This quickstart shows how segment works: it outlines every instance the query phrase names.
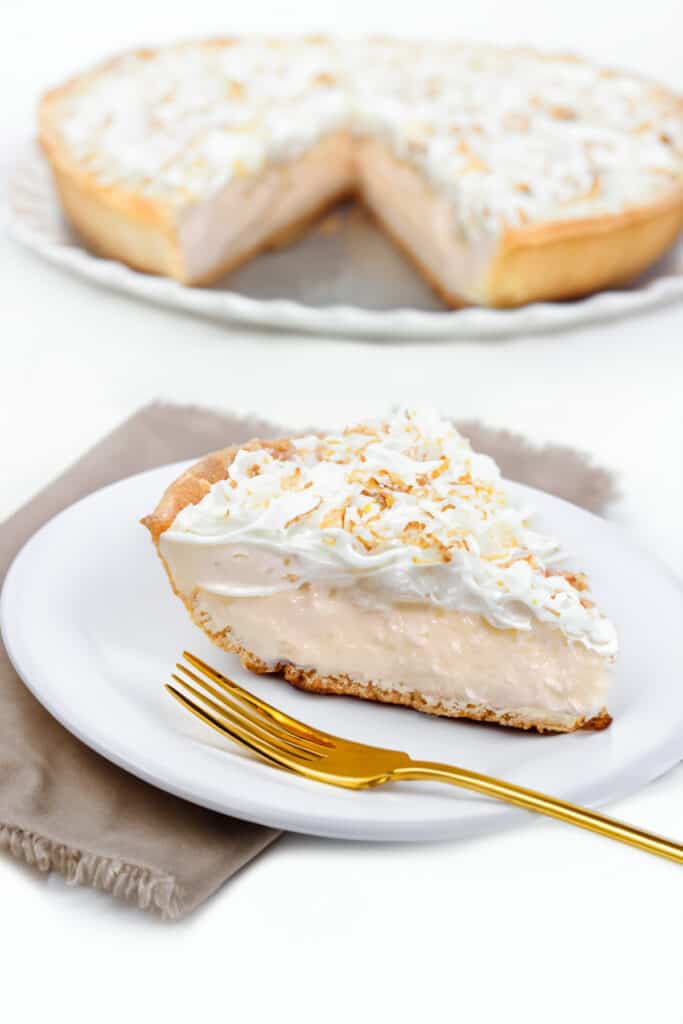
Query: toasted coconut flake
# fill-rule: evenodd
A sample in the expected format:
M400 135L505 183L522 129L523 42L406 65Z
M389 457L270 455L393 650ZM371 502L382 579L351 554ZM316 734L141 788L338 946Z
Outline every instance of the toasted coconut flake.
M293 472L281 480L281 486L283 490L295 489L301 477L301 470L298 466L292 471Z
M292 517L285 524L284 529L286 530L295 523L302 521L317 510L322 505L322 498L319 498L316 503L309 509Z
M344 516L344 508L335 508L327 512L321 519L319 524L321 529L339 528L343 528Z
M555 105L549 108L549 111L552 117L558 120L565 121L577 120L577 115L576 111L569 107L561 105Z
M561 574L574 589L580 592L588 591L588 583L586 575L581 572L562 572Z

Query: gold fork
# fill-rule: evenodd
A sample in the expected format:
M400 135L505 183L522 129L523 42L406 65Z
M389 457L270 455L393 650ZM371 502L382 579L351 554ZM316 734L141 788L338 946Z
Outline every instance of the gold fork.
M249 749L271 764L317 781L352 789L373 787L390 781L423 780L450 783L577 826L683 864L683 844L656 835L571 803L479 773L450 765L414 760L403 752L366 745L331 735L295 719L249 692L189 652L182 655L191 667L177 662L178 673L171 675L178 687L167 684L166 689L188 710L217 731Z

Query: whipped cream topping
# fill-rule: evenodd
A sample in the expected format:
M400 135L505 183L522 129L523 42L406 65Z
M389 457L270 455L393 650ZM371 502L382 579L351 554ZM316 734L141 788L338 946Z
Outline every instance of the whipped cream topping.
M528 630L535 619L559 628L568 638L611 658L618 650L615 628L589 599L585 577L551 568L562 556L557 542L530 529L530 510L509 503L496 463L475 451L453 426L430 410L399 408L383 419L365 421L334 435L297 437L280 450L239 450L229 468L227 479L214 484L198 504L184 507L161 539L168 553L203 549L205 570L194 583L205 591L228 597L265 596L311 583L334 590L343 588L353 601L372 607L386 607L400 603L418 603L479 614L496 628ZM269 568L253 580L248 570L250 552ZM231 553L236 569L224 574L225 552Z
M234 178L257 173L268 163L294 159L324 136L343 130L384 140L395 155L421 169L432 186L452 201L454 227L466 238L496 235L507 226L576 218L617 211L655 199L683 181L683 114L679 98L636 76L604 70L573 58L455 43L306 38L270 39L258 38L187 44L125 56L86 76L60 99L59 128L74 158L104 183L137 190L178 205L209 198Z

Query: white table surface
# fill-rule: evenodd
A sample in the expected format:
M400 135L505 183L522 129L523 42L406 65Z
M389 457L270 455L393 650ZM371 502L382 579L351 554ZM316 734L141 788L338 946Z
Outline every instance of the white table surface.
M555 823L533 821L500 836L421 846L353 844L289 836L246 869L189 921L166 926L101 894L68 888L56 877L46 881L6 856L0 857L0 997L2 1018L47 1019L109 1022L123 1019L183 1021L210 1014L233 1020L326 1021L519 1021L683 1020L680 947L683 906L682 869ZM284 424L338 423L396 400L430 401L446 412L520 430L537 441L551 440L583 448L618 473L623 496L612 515L683 577L683 303L623 321L545 337L490 342L387 345L248 333L162 311L97 289L43 264L1 236L0 241L1 323L0 516L6 515L138 406L157 397L233 411L258 412ZM621 3L447 3L297 3L252 0L241 10L205 0L179 5L122 0L107 6L70 0L45 5L5 0L0 44L1 168L32 130L33 105L41 89L113 50L146 42L241 29L439 32L581 50L613 64L632 65L683 89L680 0ZM683 837L683 766L609 811L657 831Z

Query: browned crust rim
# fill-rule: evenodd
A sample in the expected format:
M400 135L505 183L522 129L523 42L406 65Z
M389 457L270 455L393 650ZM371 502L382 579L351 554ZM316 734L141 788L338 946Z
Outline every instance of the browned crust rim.
M132 54L126 54L111 59L93 70L72 78L62 85L44 94L38 105L38 140L54 172L66 174L72 182L85 193L116 210L145 224L156 226L168 237L172 237L173 231L172 209L169 204L114 185L103 187L95 174L83 167L72 155L53 119L53 109L69 92L84 85L103 71ZM147 51L133 51L142 55Z
M553 220L504 230L491 264L482 301L494 306L513 307L539 299L571 298L627 281L649 266L672 243L683 226L683 183L679 181L648 203L631 206L617 212L578 219ZM251 251L190 282L186 280L177 238L176 211L173 204L117 186L102 186L94 175L75 160L61 136L54 109L65 95L88 84L94 77L132 54L122 54L46 93L39 105L39 141L57 177L62 176L85 196L131 222L159 232L170 248L165 257L139 264L126 252L116 252L116 243L107 247L96 237L97 233L79 230L93 248L147 272L167 274L187 284L198 285L210 283L267 248L281 244L277 238L268 239ZM594 246L589 260L574 259L573 281L565 285L556 266L548 281L537 282L539 251L553 261L552 248L583 243ZM406 243L400 245L433 289L454 309L463 306L463 299L448 292L417 260ZM580 60L572 55L538 53L530 48L518 47L519 52L530 52L543 59ZM236 40L233 36L201 41L206 48L233 44ZM596 257L602 268L592 281L586 266ZM144 49L131 52L149 59L158 50ZM683 101L659 86L662 96L674 98L683 111ZM632 240L625 236L631 230L640 236ZM565 249L561 255L565 261L573 258ZM640 258L632 251L641 248ZM508 287L506 274L513 278Z
M291 439L284 438L273 440L254 439L244 444L228 447L205 456L186 470L168 486L153 512L142 519L142 524L147 527L156 544L162 533L169 528L181 510L187 506L197 504L216 482L227 479L229 468L239 450L254 451L264 449L270 452L275 458L287 459L294 451Z

